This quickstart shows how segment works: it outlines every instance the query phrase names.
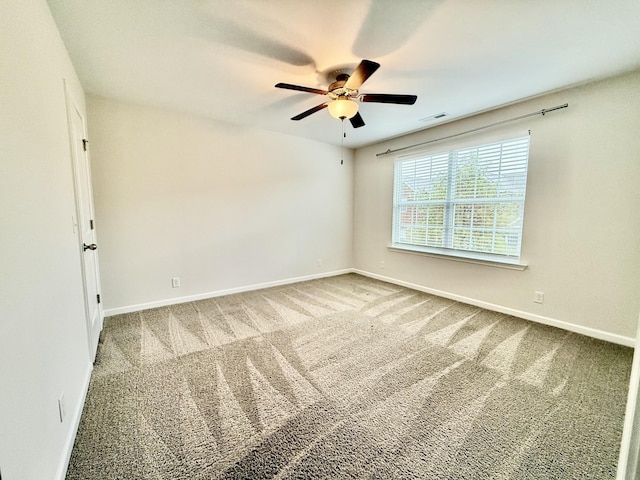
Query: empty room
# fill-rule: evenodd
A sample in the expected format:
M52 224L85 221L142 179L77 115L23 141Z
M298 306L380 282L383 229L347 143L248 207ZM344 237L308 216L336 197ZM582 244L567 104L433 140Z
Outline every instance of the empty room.
M640 307L640 1L386 0L5 0L0 3L0 282L0 480L149 479L640 479L640 355L635 355Z

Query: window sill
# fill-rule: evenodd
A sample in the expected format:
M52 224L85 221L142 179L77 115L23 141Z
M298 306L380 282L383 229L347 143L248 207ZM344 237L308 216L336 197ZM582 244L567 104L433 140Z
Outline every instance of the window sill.
M467 252L457 252L453 250L414 246L398 244L388 246L388 250L399 252L426 256L455 261L476 264L522 271L526 269L528 265L519 263L516 259L498 258L492 256Z

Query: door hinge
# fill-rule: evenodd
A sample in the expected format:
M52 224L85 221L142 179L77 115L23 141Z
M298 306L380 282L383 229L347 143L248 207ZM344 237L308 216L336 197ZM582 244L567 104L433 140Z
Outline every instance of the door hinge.
M101 298L100 294L97 294L97 303L100 304L101 302Z
M87 144L89 143L88 139L82 139L83 146L83 150L86 151L87 151Z
M94 230L94 220L92 219L90 219L90 229L93 230Z

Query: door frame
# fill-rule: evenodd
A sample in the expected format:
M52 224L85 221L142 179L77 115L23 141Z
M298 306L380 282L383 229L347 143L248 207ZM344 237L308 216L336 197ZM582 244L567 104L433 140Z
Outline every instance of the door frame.
M639 472L640 454L640 316L639 314L636 336L628 394L622 437L619 456L616 480L632 480L636 479Z
M75 208L73 222L73 228L77 237L82 279L86 330L89 358L92 364L95 360L97 350L99 334L102 330L104 321L104 310L101 302L96 305L98 309L96 322L98 322L98 337L93 335L94 330L91 316L90 297L86 273L86 261L83 246L83 234L80 222L81 209L80 204L81 203L78 173L76 169L76 154L82 156L84 161L79 163L87 169L86 174L88 181L88 199L91 218L95 218L90 160L88 150L77 151L77 146L74 141L73 121L72 116L78 113L82 124L82 138L87 139L87 129L86 118L68 87L67 80L63 79L65 93L66 109L69 136L71 160L71 169L74 193L74 204ZM92 252L96 257L95 266L96 291L101 292L98 251ZM98 236L95 229L94 237Z

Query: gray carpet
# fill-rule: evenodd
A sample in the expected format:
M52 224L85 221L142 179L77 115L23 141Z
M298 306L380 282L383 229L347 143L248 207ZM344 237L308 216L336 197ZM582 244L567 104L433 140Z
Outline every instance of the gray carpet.
M107 319L66 479L475 479L607 479L615 476L632 355L630 349L352 274L111 317Z

